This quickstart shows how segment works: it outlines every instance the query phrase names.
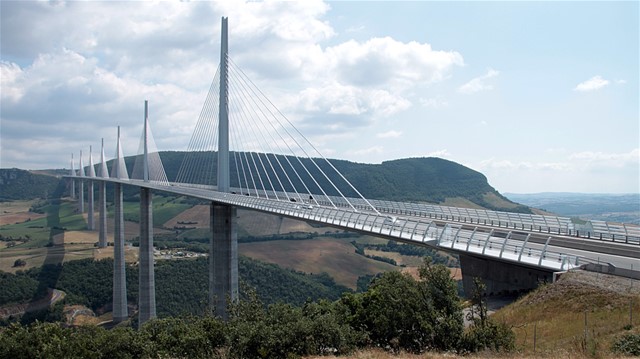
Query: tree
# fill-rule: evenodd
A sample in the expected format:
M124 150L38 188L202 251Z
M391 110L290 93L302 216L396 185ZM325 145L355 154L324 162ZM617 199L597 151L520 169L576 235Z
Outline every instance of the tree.
M486 303L484 296L486 285L478 278L474 278L474 289L471 300L472 305L466 317L474 323L465 334L463 340L463 347L467 350L473 352L482 350L507 351L512 351L515 347L515 333L503 323L494 322L488 315Z
M432 264L431 258L427 257L419 269L419 275L421 279L425 297L432 303L431 319L433 327L432 338L433 346L442 350L450 350L458 347L464 331L464 325L462 307L458 293L457 283L452 277L448 268L441 264Z
M361 312L355 314L356 324L368 331L370 340L375 344L395 351L403 349L413 352L420 352L430 344L429 337L433 330L429 316L432 309L431 304L421 292L418 282L409 275L394 271L388 272L373 280L367 292L362 293L361 308L355 308Z

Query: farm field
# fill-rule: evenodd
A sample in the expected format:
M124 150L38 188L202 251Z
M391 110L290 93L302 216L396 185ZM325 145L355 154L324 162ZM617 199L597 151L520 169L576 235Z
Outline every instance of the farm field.
M239 253L258 260L270 263L274 263L282 267L289 268L307 273L319 273L326 272L339 284L355 289L358 277L365 275L372 275L381 272L400 269L393 265L369 259L355 253L353 245L346 239L340 239L319 237L314 239L304 240L282 240L263 242L243 243L239 245Z

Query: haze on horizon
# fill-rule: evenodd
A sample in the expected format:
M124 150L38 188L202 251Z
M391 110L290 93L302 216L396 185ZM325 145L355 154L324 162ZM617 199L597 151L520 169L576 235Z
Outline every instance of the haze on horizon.
M318 148L327 157L371 164L398 158L437 156L457 162L484 173L499 192L524 193L551 192L640 193L639 2L333 2L309 1L292 3L278 2L35 2L1 1L0 50L1 87L0 108L0 167L35 169L69 167L70 154L88 153L89 144L97 149L104 136L107 156L113 158L117 124L122 126L124 155L135 155L141 131L144 99L149 99L151 124L159 150L185 150L219 60L220 16L229 16L230 56Z

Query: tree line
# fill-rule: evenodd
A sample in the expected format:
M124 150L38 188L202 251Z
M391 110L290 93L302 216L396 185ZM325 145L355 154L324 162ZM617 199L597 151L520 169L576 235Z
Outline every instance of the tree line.
M0 293L0 306L37 301L46 295L48 288L60 289L66 293L65 304L77 304L84 305L99 314L110 310L112 299L113 258L106 258L101 260L85 259L66 262L62 264L47 264L41 267L18 271L14 274L0 271L0 282L2 286ZM256 288L258 296L264 303L269 304L279 301L299 305L309 299L314 300L324 299L335 300L344 292L351 290L338 284L327 273L315 274L308 274L239 256L239 275L246 288ZM160 317L180 315L204 315L208 294L208 258L201 257L194 259L158 261L155 266L157 312ZM126 264L127 298L129 303L137 303L138 293L138 269L136 265ZM6 319L0 323L5 325L17 321L27 324L35 320L44 320L52 317L48 310L24 316Z
M346 293L336 300L308 300L300 305L281 302L265 305L255 292L249 291L247 296L230 306L228 322L210 315L171 317L149 321L138 330L125 325L109 330L96 327L64 327L58 324L37 322L28 326L13 324L0 330L0 357L22 358L45 357L88 358L155 358L160 357L183 358L288 358L312 355L345 354L359 348L380 347L394 352L403 351L418 353L429 351L442 351L462 353L484 350L512 350L514 346L514 334L509 328L486 317L480 317L474 313L482 313L484 309L473 309L472 327L464 329L461 299L457 295L456 284L446 267L425 261L419 270L420 280L399 272L387 272L373 279L366 291L361 293ZM480 308L485 305L480 300L472 304Z

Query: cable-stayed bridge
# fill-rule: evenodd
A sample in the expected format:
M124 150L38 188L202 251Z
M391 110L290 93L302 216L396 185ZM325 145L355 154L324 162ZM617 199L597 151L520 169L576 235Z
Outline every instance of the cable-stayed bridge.
M236 209L242 208L334 226L341 229L374 235L401 242L423 245L459 254L466 288L474 276L484 278L490 293L530 289L542 281L552 281L554 273L580 267L630 276L640 276L640 260L640 226L592 221L579 226L567 218L367 199L318 150L229 57L227 49L227 19L223 17L220 65L205 100L185 157L176 178L168 179L151 133L147 101L144 105L144 124L138 153L130 176L124 161L118 128L116 155L109 173L102 142L100 161L96 172L90 147L89 166L85 169L81 151L78 172L74 170L73 155L70 174L72 198L77 182L79 211L88 210L88 228L94 230L94 183L99 186L98 215L99 247L106 247L106 183L114 185L114 322L128 318L124 272L124 233L122 201L122 185L140 187L140 279L139 318L141 324L155 316L155 286L153 260L152 190L209 200L211 229L209 301L219 316L226 317L227 299L236 300L238 290ZM88 185L88 207L84 205L84 182Z

